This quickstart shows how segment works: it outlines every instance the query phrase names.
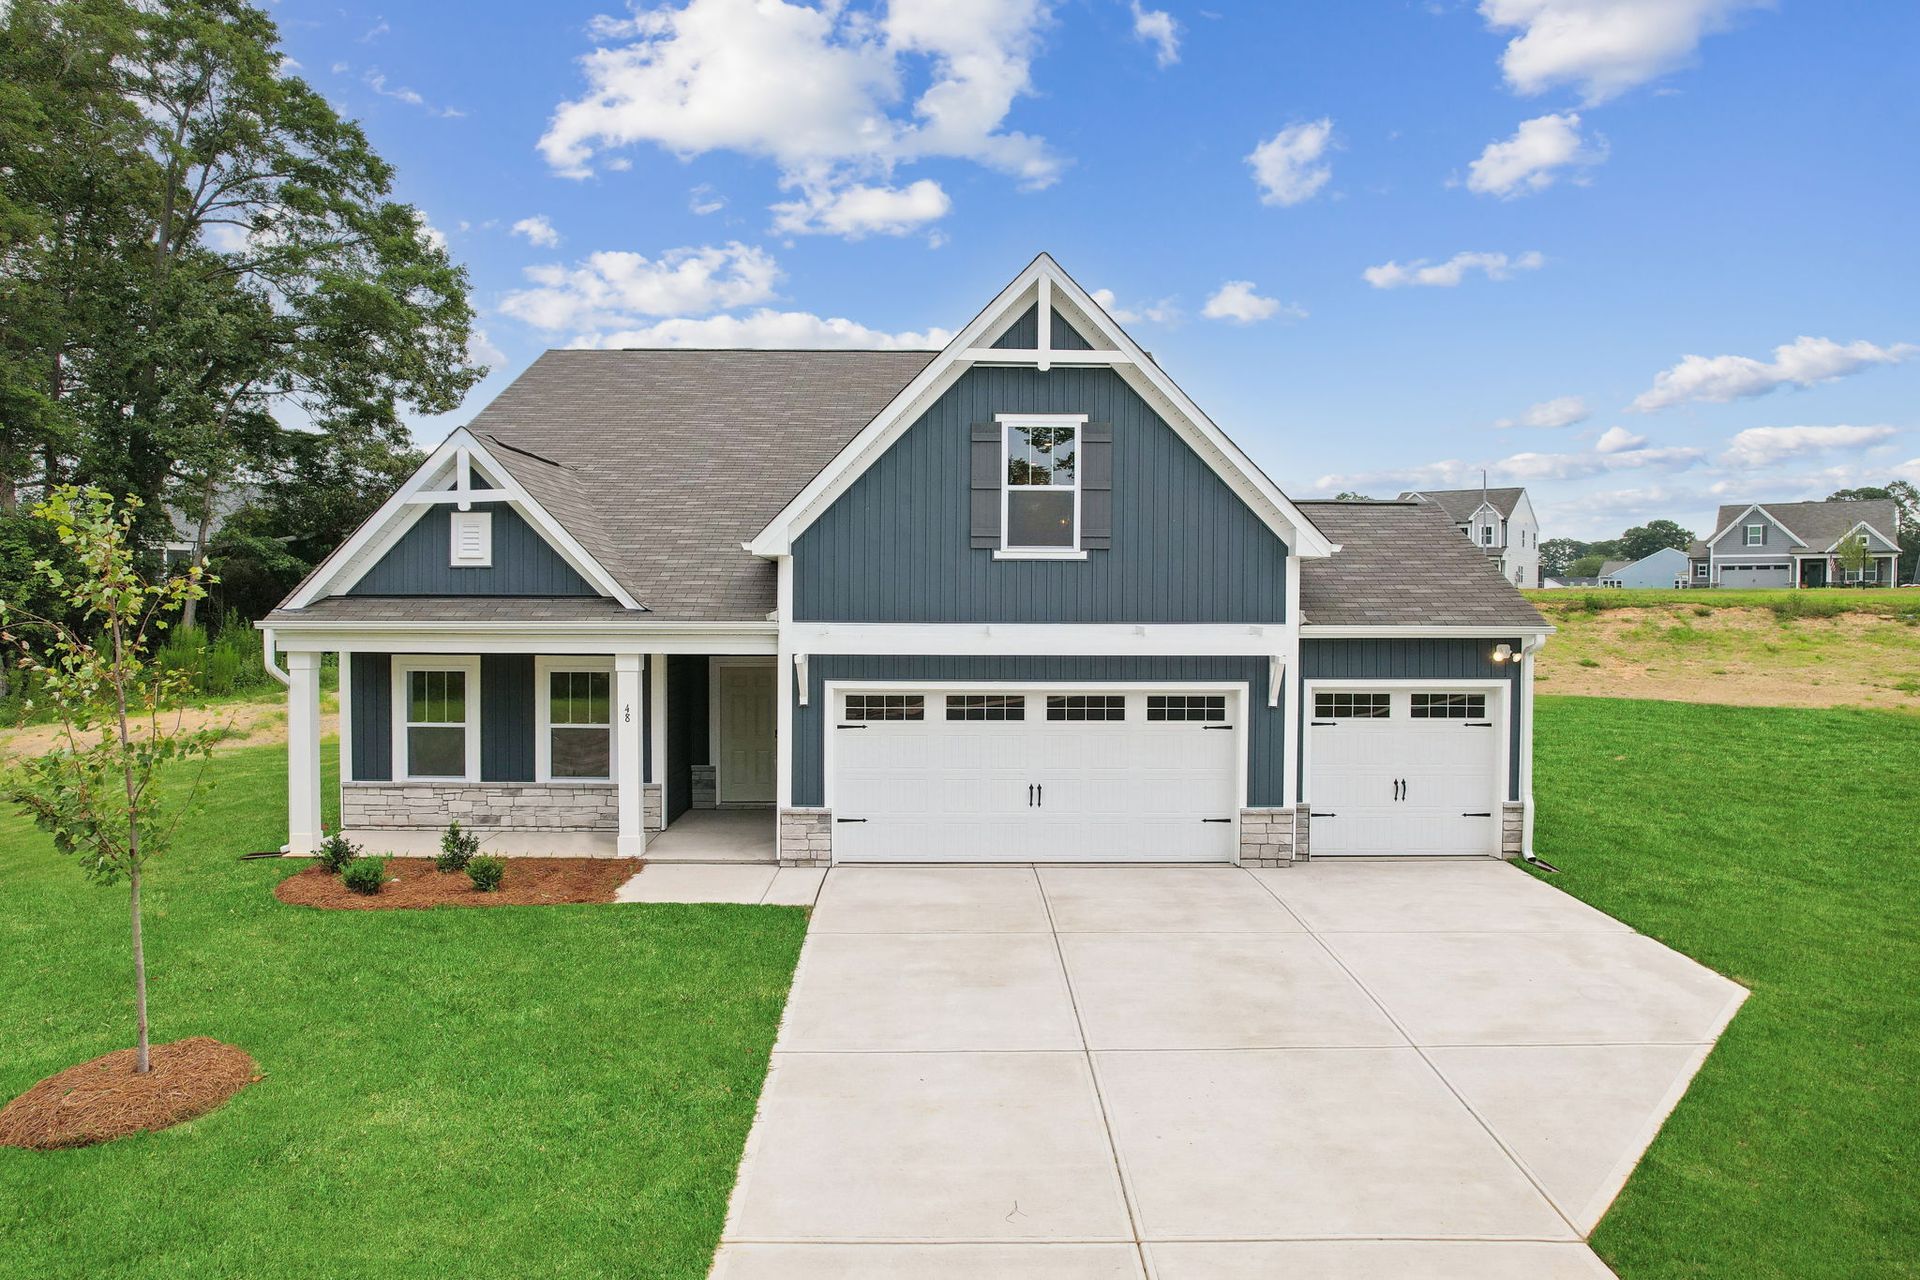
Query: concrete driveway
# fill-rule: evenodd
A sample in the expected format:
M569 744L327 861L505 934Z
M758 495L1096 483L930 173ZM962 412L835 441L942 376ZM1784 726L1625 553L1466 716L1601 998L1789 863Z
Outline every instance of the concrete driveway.
M821 892L730 1209L714 1274L729 1280L825 1277L1271 1277L1587 1280L1609 1274L1583 1242L1746 994L1742 988L1515 869L1495 862L1321 862L1277 871L1160 867L875 867L832 870Z

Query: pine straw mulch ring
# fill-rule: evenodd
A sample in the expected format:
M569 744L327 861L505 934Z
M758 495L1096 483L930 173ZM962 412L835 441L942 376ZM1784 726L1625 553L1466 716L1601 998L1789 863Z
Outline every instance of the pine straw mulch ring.
M0 1109L0 1146L47 1150L87 1146L139 1133L161 1130L214 1111L249 1084L262 1079L252 1058L244 1051L205 1035L150 1046L150 1071L143 1075L134 1073L135 1049L116 1051L48 1076Z
M387 860L388 880L378 894L359 894L347 888L341 878L316 865L280 880L273 891L279 900L292 905L344 910L419 909L443 906L495 906L611 903L617 888L641 870L642 860L629 858L577 858L532 856L505 858L506 870L499 887L491 892L478 892L465 871L439 872L431 858L395 857Z

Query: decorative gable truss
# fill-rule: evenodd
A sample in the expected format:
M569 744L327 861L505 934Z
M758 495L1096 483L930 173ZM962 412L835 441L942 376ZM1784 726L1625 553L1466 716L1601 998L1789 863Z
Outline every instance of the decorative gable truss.
M1329 557L1338 549L1277 487L1048 254L1042 254L1013 280L745 547L754 554L772 558L791 554L794 540L898 440L967 371L976 366L1032 367L1044 372L1058 366L1111 367L1193 449L1297 556L1312 559Z
M323 597L345 594L371 570L429 510L448 504L458 513L474 514L474 503L504 502L525 520L577 574L601 594L630 609L645 610L569 532L521 486L480 440L464 427L454 430L403 486L310 575L283 607L300 609ZM477 566L487 544L481 538L481 521L455 516L456 539L463 531L467 538L451 549L456 555L464 551L470 558L463 563Z

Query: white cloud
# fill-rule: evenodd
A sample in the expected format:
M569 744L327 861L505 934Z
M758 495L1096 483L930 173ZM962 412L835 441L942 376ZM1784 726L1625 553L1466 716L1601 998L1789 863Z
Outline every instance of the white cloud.
M1133 33L1136 38L1154 46L1157 65L1164 68L1179 61L1179 25L1167 11L1143 8L1138 0L1129 0L1133 19Z
M1545 264L1545 258L1538 251L1530 251L1511 257L1505 253L1461 252L1442 263L1432 264L1424 259L1404 264L1394 261L1365 269L1362 274L1367 283L1378 289L1390 289L1409 286L1456 287L1472 272L1480 271L1490 280L1506 280L1517 270L1536 270Z
M952 333L936 327L920 332L885 332L842 318L824 318L807 312L784 312L763 308L740 316L718 315L699 318L676 317L635 329L609 332L578 339L571 345L608 348L649 347L912 349L939 348L952 339Z
M470 329L468 341L466 345L466 361L471 366L485 366L496 367L507 360L506 353L490 340L488 333L483 328L475 327Z
M1569 481L1622 471L1678 471L1692 468L1705 460L1703 450L1687 447L1653 447L1638 439L1630 443L1614 441L1619 447L1581 452L1519 452L1497 460L1476 462L1453 459L1404 468L1321 476L1315 488L1333 491L1358 490L1391 485L1404 489L1470 487L1479 484L1483 470L1491 483L1527 484L1548 481Z
M1616 425L1608 429L1595 441L1594 452L1601 454L1609 454L1640 450L1649 444L1646 437L1638 435Z
M1124 325L1136 323L1143 320L1155 323L1168 324L1177 322L1182 315L1173 298L1163 298L1155 302L1132 307L1121 306L1112 290L1102 288L1093 290L1090 295L1117 323Z
M1284 305L1276 299L1257 295L1254 283L1246 280L1227 281L1206 300L1201 314L1208 318L1246 324L1268 319L1283 312L1291 318L1304 318L1306 311L1296 305Z
M1542 190L1554 184L1562 170L1596 165L1606 158L1607 146L1600 138L1590 144L1582 137L1580 115L1571 112L1541 116L1522 122L1511 139L1490 143L1470 166L1466 185L1471 191L1507 199Z
M511 234L523 236L533 245L537 247L549 248L557 246L561 241L561 237L546 214L525 217L512 224Z
M774 204L774 230L791 234L831 234L857 240L869 234L905 235L948 214L952 202L940 184L923 178L903 188L859 184L810 192L793 201Z
M1598 103L1690 62L1703 36L1726 28L1736 13L1762 5L1766 0L1481 0L1479 11L1493 31L1517 31L1500 59L1507 83L1517 93L1532 95L1561 84L1576 85L1588 103Z
M1496 420L1493 425L1497 428L1506 429L1519 427L1555 429L1575 425L1589 418L1590 411L1582 398L1577 396L1562 396L1530 406L1528 410L1518 418L1507 418Z
M385 73L377 69L370 69L363 74L362 81L375 94L393 99L408 105L418 107L443 118L455 119L464 117L465 112L455 108L435 106L427 101L421 94L409 87L391 84ZM345 64L335 64L335 70L345 69Z
M1887 425L1855 426L1854 425L1763 427L1743 430L1732 437L1721 461L1730 466L1751 468L1768 466L1790 458L1837 449L1859 448L1887 441L1896 434L1895 428Z
M710 184L702 183L691 189L689 193L689 210L697 216L705 216L716 212L725 207L726 199L716 193Z
M1708 357L1687 354L1677 365L1656 375L1653 387L1633 400L1630 410L1648 412L1692 401L1725 402L1762 395L1784 386L1807 387L1856 373L1873 366L1899 363L1920 353L1920 345L1898 343L1883 347L1863 340L1843 345L1826 338L1801 337L1775 348L1771 362L1735 355Z
M1331 144L1333 121L1324 117L1316 121L1288 126L1259 146L1246 158L1262 191L1261 203L1285 206L1295 205L1312 198L1331 180L1331 168L1323 159Z
M895 165L929 157L962 158L1015 176L1032 188L1053 182L1061 164L1042 139L1003 127L1017 98L1032 93L1031 66L1049 10L1044 0L986 0L963 6L939 0L892 0L878 13L830 2L817 7L780 0L686 0L679 7L635 8L627 19L596 19L596 36L625 42L595 50L581 59L587 83L585 94L558 106L538 146L553 169L566 177L588 177L603 152L648 142L685 157L722 149L767 158L779 167L783 184L800 189L809 203L831 190L890 175ZM907 102L908 84L920 90Z
M606 251L593 253L570 268L554 265L535 266L525 272L536 287L511 293L503 300L500 311L546 331L613 328L638 324L638 317L685 316L756 304L772 299L780 271L766 251L734 242L727 245L672 249L651 260L637 253Z

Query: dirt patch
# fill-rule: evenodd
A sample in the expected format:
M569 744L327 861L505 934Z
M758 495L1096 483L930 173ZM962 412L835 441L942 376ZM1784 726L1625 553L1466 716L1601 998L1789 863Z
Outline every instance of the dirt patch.
M1549 618L1560 630L1540 653L1540 693L1672 700L1732 705L1818 708L1855 706L1920 713L1920 630L1888 617L1864 613L1781 621L1769 608L1717 607L1698 614L1692 606L1662 608L1625 607L1592 614L1576 609L1551 611Z
M182 714L181 727L188 732L214 726L227 728L227 733L215 747L216 753L233 748L285 743L287 735L285 703L282 699L268 702L249 702L187 708ZM58 747L64 740L64 729L55 723L0 730L0 758L38 756ZM322 737L338 736L338 712L326 712L321 717Z
M376 896L350 892L339 877L316 865L281 880L274 890L277 898L291 905L347 910L420 909L442 906L473 907L610 903L618 887L642 869L641 859L624 859L527 857L505 859L506 869L499 888L487 894L477 891L465 871L439 872L428 858L392 858L387 862L388 882Z
M47 1077L0 1109L0 1145L45 1150L87 1146L138 1133L164 1129L211 1112L260 1077L253 1059L244 1051L209 1037L193 1037L150 1047L150 1072L135 1074L135 1049L118 1050Z

